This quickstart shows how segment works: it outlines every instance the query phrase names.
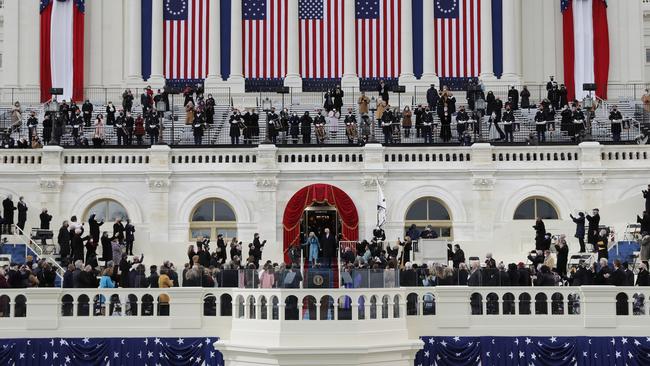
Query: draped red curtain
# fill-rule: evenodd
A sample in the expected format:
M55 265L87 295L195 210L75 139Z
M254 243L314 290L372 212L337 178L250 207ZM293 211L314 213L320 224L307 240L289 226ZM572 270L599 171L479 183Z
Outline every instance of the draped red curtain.
M285 253L285 262L290 261L287 254L287 249L294 244L298 243L300 235L300 220L303 213L306 208L314 203L326 203L337 208L338 214L341 220L342 226L341 232L344 240L349 241L358 241L358 215L356 207L350 197L342 190L334 186L327 184L315 184L303 188L296 193L288 202L283 215L283 245Z

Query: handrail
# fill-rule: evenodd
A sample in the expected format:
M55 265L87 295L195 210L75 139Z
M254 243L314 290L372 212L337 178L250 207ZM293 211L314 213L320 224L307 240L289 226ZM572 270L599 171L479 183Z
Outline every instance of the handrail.
M49 255L45 254L44 249L27 235L25 234L23 230L17 226L15 227L17 236L23 240L25 245L35 252L39 257L44 259L54 267L58 275L63 277L65 270L60 264Z

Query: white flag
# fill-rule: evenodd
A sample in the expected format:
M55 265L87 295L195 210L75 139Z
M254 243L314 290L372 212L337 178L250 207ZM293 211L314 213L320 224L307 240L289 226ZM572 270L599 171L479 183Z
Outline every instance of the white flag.
M380 185L378 180L376 181L377 189L377 195L378 193L377 202L377 227L381 228L384 224L386 220L386 200L384 196L383 191Z

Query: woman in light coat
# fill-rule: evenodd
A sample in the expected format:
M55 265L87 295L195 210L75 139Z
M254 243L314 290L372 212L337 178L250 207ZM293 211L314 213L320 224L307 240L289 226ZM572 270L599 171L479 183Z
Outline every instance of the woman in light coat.
M317 263L318 259L320 246L319 241L316 237L314 233L315 232L310 232L308 238L305 243L301 245L304 246L308 247L309 251L309 262L313 265Z

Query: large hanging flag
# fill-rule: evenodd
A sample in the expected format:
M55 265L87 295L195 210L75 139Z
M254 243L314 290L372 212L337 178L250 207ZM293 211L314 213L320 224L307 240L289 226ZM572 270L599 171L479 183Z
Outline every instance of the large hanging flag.
M436 71L437 75L442 78L457 78L478 77L480 72L480 0L434 0L434 43Z
M344 0L300 0L299 5L300 33L300 72L303 78L341 78L343 71L343 46Z
M399 78L401 66L401 0L356 0L356 40L357 72L360 78Z
M84 22L85 0L40 0L40 68L41 102L51 99L51 88L63 88L63 94L58 99L68 101L73 100L78 101L83 100L84 50Z
M210 18L209 0L164 0L163 6L164 22L163 30L164 50L164 75L167 79L178 80L204 79L208 73L209 22Z
M247 79L281 79L286 75L287 49L287 16L288 0L243 0L243 45L243 56L244 74Z
M595 83L597 87L596 95L601 98L606 99L609 68L609 40L607 10L606 0L561 0L561 9L563 16L564 79L568 92L569 100L584 98L588 93L583 91L583 83Z

